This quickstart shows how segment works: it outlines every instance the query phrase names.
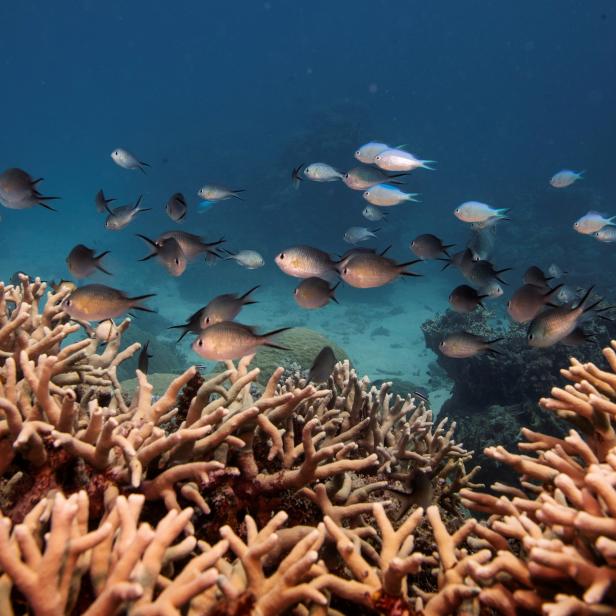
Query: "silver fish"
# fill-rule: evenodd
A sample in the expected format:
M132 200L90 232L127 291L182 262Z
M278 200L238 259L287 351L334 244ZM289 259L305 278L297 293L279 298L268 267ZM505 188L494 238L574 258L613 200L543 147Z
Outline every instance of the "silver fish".
M425 260L434 259L438 258L441 254L445 254L449 259L448 249L454 246L454 244L444 244L441 239L434 235L430 234L421 234L411 241L409 248L418 258Z
M303 173L304 177L317 182L330 182L343 179L344 175L327 163L318 162L310 164L304 168Z
M215 259L220 256L212 249L225 242L222 238L218 241L207 243L199 236L188 232L176 230L172 230L161 234L154 240L158 243L169 238L174 238L179 244L186 258L190 261L202 254L206 253L206 259L210 258Z
M366 190L378 184L387 183L396 183L394 179L406 175L402 173L390 175L379 169L373 167L359 166L352 169L345 173L342 180L349 189L356 190Z
M10 168L0 174L0 204L9 209L14 209L18 210L25 209L38 205L50 210L55 211L47 202L48 201L59 199L59 197L49 196L42 195L38 190L37 185L43 178L34 179L26 172L18 168Z
M150 211L150 208L140 208L139 206L142 199L140 195L135 205L126 205L111 209L106 205L106 209L109 214L105 222L105 226L108 230L117 231L121 230L128 226L137 215L141 212Z
M365 227L351 227L344 233L344 241L351 244L355 244L361 242L369 240L371 238L377 238L376 234L380 229L376 229L370 230Z
M175 222L181 222L185 218L187 211L187 205L184 196L179 192L173 194L166 203L165 210L168 216Z
M111 154L112 160L119 166L126 169L131 170L139 169L142 173L146 174L144 167L149 167L149 164L139 160L135 156L125 149L121 148L116 148Z
M141 305L142 301L156 294L148 294L132 297L127 296L123 291L100 284L90 284L75 289L61 302L61 307L70 317L86 321L98 321L115 318L130 310L138 310L148 312L155 312Z
M335 274L335 265L328 254L318 249L304 245L289 248L281 252L275 257L275 261L279 268L285 273L291 276L299 278L308 278L312 277L327 278Z
M79 243L72 249L66 259L68 268L72 275L76 278L80 279L88 276L98 270L110 276L112 274L101 266L100 260L104 257L111 251L105 251L95 257L95 251Z
M341 282L339 282L331 288L328 281L316 277L312 277L303 280L294 291L294 298L298 305L306 309L318 309L328 304L330 300L338 303L334 293Z
M208 184L201 187L198 192L198 195L201 199L212 202L217 202L231 198L235 198L239 200L243 200L238 194L245 191L245 189L231 189L221 185Z
M240 265L250 270L259 268L264 266L265 262L263 256L258 252L254 250L241 250L235 253L227 250L223 250L228 256L223 258L226 260L233 260Z
M377 222L387 217L388 212L378 207L371 205L367 205L362 211L362 215L368 220L372 222Z
M135 234L148 243L154 249L151 253L139 261L145 261L155 257L167 270L172 276L177 277L183 274L187 266L187 259L181 248L179 242L174 238L170 237L163 240L154 241L141 234Z
M487 340L480 336L467 332L457 332L447 336L440 342L439 347L440 352L448 357L455 358L469 358L481 353L497 354L500 353L490 346L502 340L502 338L496 338L491 340Z
M107 206L116 199L112 198L106 198L102 189L97 192L95 199L96 209L97 213L102 213L108 210Z

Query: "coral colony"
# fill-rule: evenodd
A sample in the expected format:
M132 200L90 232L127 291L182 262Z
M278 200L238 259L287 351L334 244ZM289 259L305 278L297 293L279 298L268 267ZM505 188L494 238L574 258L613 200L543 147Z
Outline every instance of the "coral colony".
M444 419L436 423L423 401L391 395L389 382L378 388L356 374L347 361L337 364L327 383L316 387L297 374L284 377L284 368L275 370L258 396L254 395L259 369L250 369L251 356L227 365L225 370L202 378L194 366L177 377L157 400L145 374L137 371L138 386L131 399L124 395L115 370L139 351L139 343L122 349L121 337L131 321L125 320L103 350L96 336L78 339L79 324L70 324L59 306L68 290L47 294L45 283L22 276L20 284L0 287L0 615L176 615L299 616L492 614L603 615L616 613L616 345L603 351L609 370L575 361L562 373L572 384L554 390L539 405L573 427L563 439L524 429L518 454L493 446L484 452L517 472L517 485L493 484L489 493L473 481L472 454L455 441L455 426Z

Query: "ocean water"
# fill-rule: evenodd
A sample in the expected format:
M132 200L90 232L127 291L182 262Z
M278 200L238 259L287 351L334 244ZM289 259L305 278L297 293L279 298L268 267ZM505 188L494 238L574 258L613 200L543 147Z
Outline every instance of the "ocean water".
M457 273L430 262L413 266L422 278L402 279L382 288L362 290L340 285L336 303L317 311L304 311L294 303L293 290L299 281L283 274L274 263L275 254L293 245L310 244L337 255L350 247L341 239L350 225L382 226L377 239L364 244L380 250L391 244L390 255L399 261L412 260L408 242L420 233L433 233L463 248L469 229L452 215L457 204L472 199L511 209L512 222L501 225L493 260L498 266L515 268L505 276L512 284L498 304L500 311L527 266L557 264L569 272L572 286L596 285L597 291L614 302L616 247L573 232L572 223L591 208L616 215L616 8L611 0L554 0L499 3L482 0L431 2L355 1L245 2L5 2L0 5L1 124L0 170L17 166L40 178L42 193L61 197L54 213L39 207L18 211L2 208L0 278L7 280L17 269L47 279L70 278L65 258L76 243L111 252L104 262L114 277L97 273L85 282L103 282L132 294L157 293L149 303L161 318L139 317L139 323L159 345L175 351L186 365L200 360L190 349L191 335L175 348L176 335L167 330L220 293L240 292L259 284L258 305L247 307L239 319L265 330L300 324L320 331L347 350L361 373L427 386L433 353L426 350L420 324L447 309L448 292L463 281ZM404 145L420 157L437 161L437 171L415 170L406 180L406 189L420 194L421 202L391 207L385 225L363 220L364 199L339 182L291 184L291 169L300 163L324 161L343 171L357 165L352 152L371 139ZM191 263L182 278L171 278L156 261L138 262L150 250L135 232L151 237L176 227L214 240L224 236L228 250L255 249L267 260L263 269L247 270L228 260L211 267L202 261ZM143 196L143 207L151 208L120 233L108 231L93 202L100 188L123 205ZM244 200L226 200L199 214L197 190L207 182L245 189ZM123 146L151 165L146 174L117 167L109 155ZM178 225L163 212L166 199L177 190L186 194L190 214ZM548 179L561 168L586 169L585 179L564 190L551 189Z

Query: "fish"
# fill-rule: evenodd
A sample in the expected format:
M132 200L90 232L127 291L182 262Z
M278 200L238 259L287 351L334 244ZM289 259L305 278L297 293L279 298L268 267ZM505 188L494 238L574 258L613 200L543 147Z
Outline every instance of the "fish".
M102 189L97 192L95 199L96 209L97 213L102 213L108 210L108 205L117 199L111 198L106 198Z
M275 262L284 273L291 276L299 278L308 278L312 277L327 278L336 272L335 264L327 253L319 249L304 245L294 246L279 253L275 258Z
M353 256L360 254L376 254L377 252L374 248L360 247L356 247L348 250L341 256L339 261L335 262L335 266L337 270L343 268L350 260ZM383 257L391 247L391 244L379 253Z
M476 262L473 259L472 251L466 247L465 249L452 255L451 257L443 258L438 257L437 260L445 262L442 271L446 269L451 265L459 269L464 276L468 278Z
M475 201L468 201L463 203L454 210L454 215L460 220L467 223L480 222L484 222L491 218L496 217L503 218L510 210L510 208L493 208L487 204Z
M15 210L27 209L39 205L51 211L57 211L46 202L59 199L57 196L45 196L40 193L37 186L44 178L33 179L25 170L17 168L9 168L0 174L0 204L9 209L17 209Z
M406 201L415 202L419 202L416 198L419 193L407 193L394 186L387 184L377 184L363 192L362 196L367 201L373 205L382 207L395 206Z
M418 258L425 260L435 259L439 257L439 255L444 254L449 258L448 249L453 247L455 244L443 244L442 240L433 234L421 234L411 241L409 248Z
M199 236L188 232L176 230L161 233L154 242L159 243L169 238L173 238L178 242L183 253L189 262L201 254L206 254L206 258L219 259L220 255L212 249L226 241L222 238L214 242L207 243Z
M474 261L487 260L492 256L496 241L496 236L492 229L485 229L473 231L467 246L472 253Z
M527 323L533 320L558 292L562 285L546 290L543 288L530 283L526 283L515 291L511 298L507 303L507 312L515 323Z
M299 188L300 184L303 180L301 175L302 169L306 163L302 163L296 167L292 168L291 178L293 187L297 190Z
M561 285L561 287L558 291L555 297L556 300L562 303L566 303L573 302L578 296L576 292L570 287L565 285Z
M118 231L123 229L130 224L137 215L142 212L150 211L150 208L139 208L143 196L140 195L134 206L130 204L111 209L106 205L105 208L109 214L105 222L106 229L114 231Z
M149 355L148 350L150 341L148 340L143 346L139 355L138 360L138 368L143 374L147 374L149 366L149 360L154 356L150 354Z
M215 324L201 331L198 337L192 344L192 349L202 358L216 361L235 360L247 355L255 353L261 345L277 349L288 350L287 348L274 343L269 339L274 336L292 328L284 327L262 334L258 334L253 327L230 321L224 321Z
M356 226L354 227L350 227L345 233L343 238L346 243L354 244L368 240L371 238L377 238L376 233L380 230L379 228L370 230L365 227L360 227Z
M487 353L492 355L501 353L490 346L504 339L502 338L497 338L489 340L477 335L463 331L450 334L443 339L439 344L439 349L442 354L451 358L469 358L481 353Z
M49 285L56 293L60 291L66 290L73 291L77 289L77 285L72 281L62 279L57 283L54 281L50 281Z
M139 169L142 173L146 174L144 167L150 167L149 164L139 160L135 156L125 149L121 148L118 148L112 151L111 156L112 160L119 166L125 169L132 170Z
M511 221L511 219L507 217L503 216L491 216L486 219L482 221L478 221L470 223L470 228L473 230L479 230L490 229L495 231L497 224L501 222L507 221Z
M347 259L344 265L338 264L340 277L349 285L356 288L376 288L390 283L401 276L421 276L413 272L409 272L406 268L421 261L421 259L400 263L376 253L365 252L356 254Z
M132 297L127 296L125 292L102 284L89 284L75 289L61 302L61 308L72 318L87 321L99 321L118 317L130 310L138 310L146 312L155 312L141 304L142 301L156 295L151 293Z
M108 319L100 322L94 331L95 337L101 342L105 344L116 339L121 335L115 323L112 319Z
M552 264L548 267L547 271L551 278L552 279L558 279L562 277L568 273L568 272L564 271L556 264Z
M335 296L335 292L340 282L330 288L328 281L315 277L311 277L303 280L294 291L294 299L299 306L306 309L315 309L320 308L328 304L330 300L336 303L339 303Z
M236 253L223 249L223 252L229 256L224 257L224 260L233 260L240 265L250 270L259 268L264 266L265 262L264 259L260 253L254 250L241 250Z
M582 234L590 235L599 231L608 226L615 226L616 215L608 218L607 219L605 214L593 210L589 211L583 216L576 221L573 225L574 230Z
M154 257L159 261L172 276L177 277L182 275L186 269L187 265L187 258L183 252L180 244L175 238L171 237L155 241L141 234L135 234L148 243L153 249L152 253L138 260L141 261L146 261Z
M597 231L592 234L596 239L602 242L607 243L611 243L616 242L616 226L609 224L602 227Z
M462 271L465 276L470 282L476 286L481 287L486 285L493 281L497 281L504 285L508 284L499 275L510 270L513 268L503 268L496 270L493 264L486 260L473 261L474 262Z
M180 329L183 331L177 341L178 344L187 333L199 333L203 328L201 324L204 311L206 310L207 306L201 308L188 317L185 323L168 327L168 329Z
M396 183L395 179L407 175L403 173L390 175L379 169L373 167L359 166L353 168L343 175L342 180L349 189L356 190L365 190L373 186L387 182Z
M602 301L601 299L589 305L585 305L594 287L591 286L581 299L577 305L566 304L562 306L547 309L535 317L530 323L527 335L527 343L534 348L547 348L561 341L577 328L583 315L594 308Z
M370 142L361 146L355 151L354 155L356 159L365 164L374 164L376 156L382 152L391 149L389 145L379 142Z
M485 308L481 300L488 296L479 294L475 289L467 285L463 284L454 289L449 296L449 302L455 312L462 313L468 313L474 311L478 306Z
M187 212L187 205L184 197L182 193L176 192L170 197L165 206L165 210L168 216L175 222L180 222L184 220Z
M317 162L310 164L304 168L303 173L304 177L317 182L330 182L343 179L343 174L327 163Z
M319 384L327 382L332 373L337 362L333 349L328 346L324 346L315 358L312 364L307 377L307 383L314 383Z
M594 335L587 333L580 327L576 327L573 331L562 339L561 342L567 346L577 347L587 343L596 343L596 339Z
M391 148L378 153L374 158L374 163L380 168L387 171L401 171L406 172L421 168L429 170L435 170L431 165L436 161L428 160L421 160L417 158L412 154L401 149Z
M553 175L549 182L552 187L557 188L563 188L571 186L572 184L581 179L583 179L585 171L576 172L571 170L566 169L560 171Z
M74 277L80 279L89 276L97 270L111 276L111 273L102 267L100 262L103 257L110 253L110 251L104 251L96 257L94 250L82 244L77 244L70 252L66 259L69 270Z
M212 202L217 202L233 198L240 200L243 200L238 193L245 192L245 189L231 189L221 185L208 184L210 185L205 185L200 188L197 194L201 199Z
M535 266L530 266L524 274L522 279L524 284L534 285L535 286L543 289L545 288L549 288L549 281L552 280L552 277L546 277L544 272L539 267Z
M382 220L387 217L388 213L377 207L371 205L367 205L362 211L362 215L368 220L372 222L376 222Z
M496 299L504 294L504 291L502 287L499 283L495 281L491 281L486 285L481 286L479 289L479 293L485 296L486 299Z

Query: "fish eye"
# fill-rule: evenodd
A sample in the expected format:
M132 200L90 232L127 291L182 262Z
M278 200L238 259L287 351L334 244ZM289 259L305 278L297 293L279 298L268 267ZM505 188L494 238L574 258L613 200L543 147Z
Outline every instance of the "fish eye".
M360 150L357 150L355 153L356 156L359 156L361 154Z
M439 347L442 348L445 346L445 341L441 341L439 344Z
M66 306L70 306L71 304L71 300L67 298L65 301Z
M210 320L210 319L208 316L205 320L205 323L208 324L209 324Z
M381 158L381 155L377 155L375 158L375 160L381 160L382 156Z
M528 336L529 341L530 340L533 340L534 338L534 334L530 333Z
M203 342L202 339L199 339L198 342L198 346L201 347L203 346Z
M284 255L285 257L284 253L280 253L279 257L280 259L284 259Z
M178 265L179 265L179 259L176 258L175 260L175 264Z
M344 274L347 274L348 270L348 269L346 266L343 271Z
M510 307L511 306L511 302L510 299L507 303L507 307Z

